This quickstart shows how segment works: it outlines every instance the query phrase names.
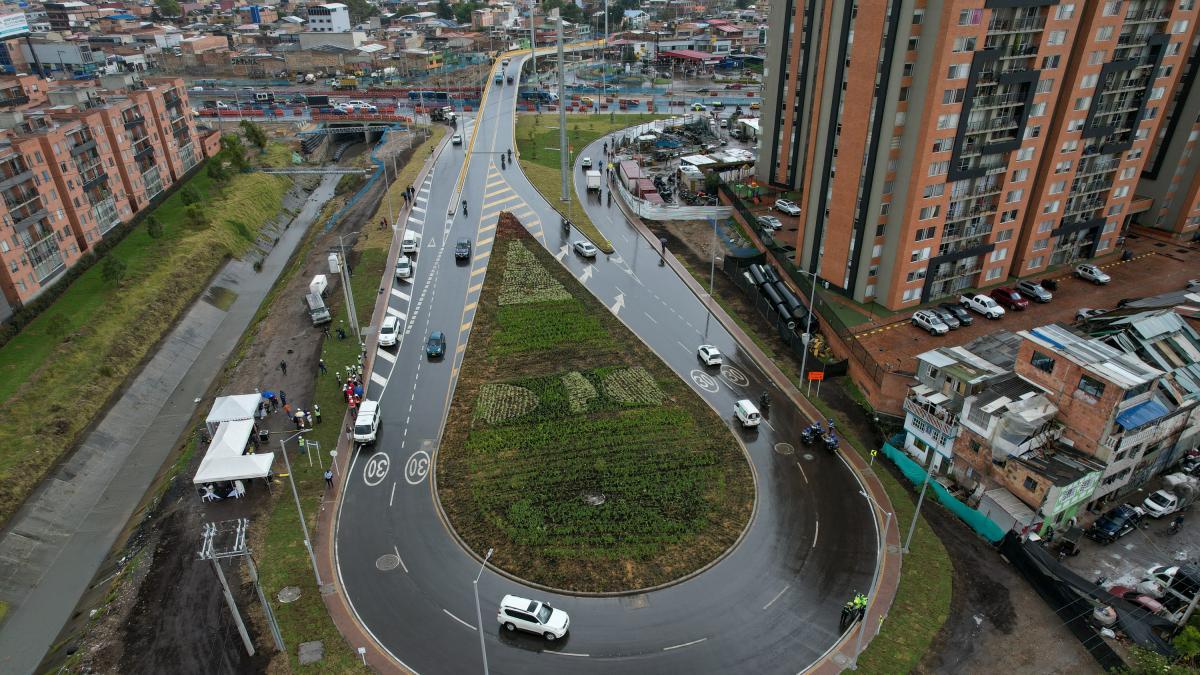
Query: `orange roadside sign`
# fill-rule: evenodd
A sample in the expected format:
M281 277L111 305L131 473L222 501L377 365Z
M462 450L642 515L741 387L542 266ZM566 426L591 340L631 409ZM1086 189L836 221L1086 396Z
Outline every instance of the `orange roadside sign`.
M815 372L809 372L807 375L807 379L810 381L823 381L824 377L824 372L817 371Z

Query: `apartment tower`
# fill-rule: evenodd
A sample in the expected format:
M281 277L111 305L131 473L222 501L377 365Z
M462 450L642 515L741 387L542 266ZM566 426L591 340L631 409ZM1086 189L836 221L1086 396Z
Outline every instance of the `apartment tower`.
M772 5L758 179L798 193L802 213L794 244L797 264L855 300L901 309L1018 277L1037 276L1049 268L1112 253L1129 214L1135 186L1165 116L1163 110L1182 72L1197 20L1194 0L1063 1L1047 0L872 1L788 0Z

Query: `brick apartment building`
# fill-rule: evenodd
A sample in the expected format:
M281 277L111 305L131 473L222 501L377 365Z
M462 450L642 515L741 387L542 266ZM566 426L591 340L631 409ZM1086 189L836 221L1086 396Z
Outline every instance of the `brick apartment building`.
M850 3L794 0L772 4L758 176L764 182L798 192L802 213L795 242L797 263L855 300L901 309L960 292L1044 272L1049 267L1112 252L1132 212L1135 186L1166 117L1165 108L1182 75L1198 21L1195 2L1160 0L1095 1L979 0Z
M124 77L106 78L104 83L50 83L21 76L0 78L3 99L16 102L0 111L0 218L0 282L7 304L14 307L36 297L118 224L125 222L193 168L203 155L182 80L166 78L139 81Z
M1013 496L1027 507L1023 518L1010 507L995 507L1023 525L1042 523L1058 527L1084 507L1101 510L1176 462L1196 442L1197 396L1192 391L1194 376L1187 367L1164 370L1146 362L1162 363L1164 359L1127 340L1117 340L1126 350L1059 325L1047 325L1014 334L1001 331L961 347L939 348L919 355L918 381L903 405L906 412L904 450L936 473L949 474L982 502L1000 505L1014 501L997 495ZM1171 337L1169 348L1173 354L1186 328L1178 318L1149 314L1130 319L1137 333ZM1198 344L1194 331L1187 331L1188 344Z

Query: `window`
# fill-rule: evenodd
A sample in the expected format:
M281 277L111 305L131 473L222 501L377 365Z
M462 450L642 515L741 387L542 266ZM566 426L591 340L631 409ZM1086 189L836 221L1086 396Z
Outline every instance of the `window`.
M979 452L982 446L978 441L972 439L969 442L969 447L972 452L977 453Z
M1161 99L1164 95L1165 88L1161 87L1154 87L1151 91L1150 100L1156 100Z
M1172 26L1171 32L1175 34L1182 34L1187 32L1189 25L1189 21L1185 20L1181 20L1175 22Z
M1041 267L1044 261L1044 256L1039 256L1032 259L1028 264L1028 269L1036 269Z
M1065 43L1067 31L1063 30L1055 30L1049 32L1047 40L1047 45L1061 45Z
M1020 182L1024 182L1028 178L1029 170L1024 168L1013 171L1010 177L1010 181L1015 183Z
M1066 186L1066 180L1062 181L1058 181L1052 184L1049 188L1049 194L1060 194L1065 190Z
M1068 160L1059 162L1055 165L1055 169L1054 173L1065 173L1070 171L1072 166L1072 162Z
M1105 2L1103 10L1103 16L1115 16L1119 12L1121 4L1121 0L1109 0Z
M1016 161L1030 161L1033 157L1035 149L1034 147L1022 147L1016 154Z
M1099 65L1103 63L1106 55L1106 50L1097 50L1089 53L1089 65Z
M926 206L920 210L919 220L925 220L937 217L940 213L940 205Z
M1135 171L1136 171L1134 167L1127 167L1120 172L1120 180L1127 180L1134 177Z
M910 283L915 281L922 280L926 277L927 268L921 268L921 269L910 272L906 276L906 283Z
M996 267L998 268L989 269L986 275L986 281L992 281L1000 277L1003 268Z
M930 176L945 175L948 171L949 162L946 161L931 163L929 167L928 174Z
M1048 239L1042 239L1034 242L1032 249L1035 251L1045 250L1048 247L1049 241Z
M1075 9L1074 3L1067 3L1057 7L1055 14L1055 20L1068 20L1073 17Z
M1031 356L1031 365L1040 370L1047 373L1052 373L1054 369L1055 359L1039 351L1034 350Z
M1024 136L1025 139L1036 138L1040 136L1041 131L1042 127L1039 125L1035 125L1031 126L1026 126Z
M983 10L981 9L966 9L960 11L958 25L963 26L974 25L978 25L981 21Z
M1045 115L1046 106L1046 102L1036 102L1030 108L1029 117L1040 117Z
M1105 387L1105 383L1083 374L1079 382L1078 390L1094 399L1102 399Z
M1030 491L1037 491L1038 483L1030 477L1026 477L1023 482L1023 487Z
M942 130L957 127L959 115L956 113L939 115L937 119L937 129Z
M999 221L1001 223L1006 223L1015 221L1017 216L1018 210L1014 209L1012 210L1008 210L1001 213Z
M949 66L948 71L947 79L952 80L959 79L963 79L967 77L969 73L969 64L963 63L965 64L953 64Z
M1040 94L1052 91L1055 80L1051 78L1039 80L1037 85L1036 92Z
M1017 202L1023 199L1023 190L1017 189L1008 192L1005 199L1005 203L1012 203Z
M1114 26L1102 26L1097 30L1096 37L1096 41L1101 42L1111 40L1113 35L1114 30Z
M931 248L927 247L919 250L912 250L910 258L910 262L915 262L927 259L930 254Z
M1094 89L1098 81L1098 74L1089 74L1080 79L1080 89Z
M916 300L920 297L920 289L908 289L903 292L902 298L902 302L910 302Z
M937 139L932 146L932 152L936 153L941 152L949 152L952 148L953 142L953 138L945 138L941 139Z
M1003 242L1011 240L1013 235L1013 230L1011 229L1001 230L997 235L996 242Z
M923 198L930 198L942 196L944 193L945 184L943 183L932 185L925 185L923 192Z
M1079 111L1087 110L1090 105L1091 97L1080 97L1075 99L1074 104L1074 110Z
M997 249L992 252L990 258L990 262L999 262L1007 258L1007 248L1003 248L1001 249Z
M1060 206L1060 200L1054 200L1046 203L1043 207L1042 213L1046 214L1055 213L1059 210Z
M976 37L960 37L955 40L953 48L953 52L970 52L975 50L976 46Z
M961 103L964 99L965 89L961 88L949 89L943 91L943 104L950 104Z
M877 244L873 247L872 252L872 258L879 258L882 253L882 245Z
M1043 70L1049 70L1056 69L1060 64L1060 55L1045 56L1042 61L1041 68Z

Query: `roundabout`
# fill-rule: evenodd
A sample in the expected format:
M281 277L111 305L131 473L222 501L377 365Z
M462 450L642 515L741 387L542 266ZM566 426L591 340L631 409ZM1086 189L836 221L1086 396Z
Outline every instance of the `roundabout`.
M484 650L491 673L581 672L796 673L823 661L843 638L838 625L841 605L856 592L872 589L878 567L879 526L863 485L840 453L798 454L793 444L809 420L775 384L757 350L734 337L671 266L659 264L659 251L613 210L592 216L618 253L591 261L568 252L578 233L560 230L558 215L514 166L502 171L495 156L511 146L517 86L490 87L479 117L467 123L468 146L446 147L420 191L421 213L451 213L444 227L439 216L425 230L415 278L391 288L389 310L405 314L405 336L396 348L373 349L368 398L380 401L383 416L375 445L352 453L332 535L338 587L352 615L393 667L421 673L482 672ZM443 476L441 454L465 413L456 390L468 350L488 338L477 321L485 278L500 269L496 233L500 212L510 212L568 273L645 345L675 375L653 378L668 393L672 386L689 388L738 439L752 468L757 493L748 527L719 553L692 563L692 576L647 590L600 596L562 593L519 581L465 548L443 513L437 496ZM507 595L543 601L570 614L570 630L561 640L504 630L496 619L499 600ZM777 402L762 425L747 432L732 419L733 403L765 391ZM582 486L576 493L578 509L605 508L620 495ZM721 370L698 368L695 351L698 344L714 344L728 360ZM431 330L447 334L446 358L429 360L422 347ZM449 254L460 237L474 242L473 257L455 266ZM606 380L585 368L562 363L546 372L577 371L604 392ZM483 530L464 539L476 551L499 548ZM470 200L470 218L454 211L463 198ZM599 491L606 505L590 506L584 498ZM528 53L513 56L510 72L517 73Z

